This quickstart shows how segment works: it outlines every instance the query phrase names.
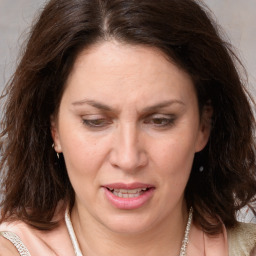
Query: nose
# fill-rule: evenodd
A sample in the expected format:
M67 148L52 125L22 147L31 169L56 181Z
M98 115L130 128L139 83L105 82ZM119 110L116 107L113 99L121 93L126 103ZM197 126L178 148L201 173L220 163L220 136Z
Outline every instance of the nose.
M121 125L117 130L114 136L112 148L110 155L110 163L115 167L127 172L134 172L140 169L146 165L148 161L147 152L146 154L145 146L141 140L140 142L140 133L135 125L130 123L126 123L128 124Z

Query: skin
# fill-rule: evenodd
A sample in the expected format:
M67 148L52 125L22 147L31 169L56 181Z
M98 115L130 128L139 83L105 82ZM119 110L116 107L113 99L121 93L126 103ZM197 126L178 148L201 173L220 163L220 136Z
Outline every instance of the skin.
M0 256L18 256L20 255L16 248L13 245L10 241L5 238L1 236L0 237Z
M210 132L210 127L206 121L210 119L211 112L204 109L200 120L197 99L193 83L189 75L168 60L159 50L144 46L122 44L115 41L110 41L96 44L92 47L81 52L76 61L65 88L57 117L52 119L52 135L55 145L56 152L63 153L71 183L74 189L76 197L75 205L71 213L71 219L83 254L91 256L116 255L178 255L183 237L187 218L187 212L184 196L184 190L189 177L195 152L202 150L207 143ZM132 210L121 210L116 208L107 200L102 185L117 182L127 183L138 182L152 184L155 188L153 195L142 207Z

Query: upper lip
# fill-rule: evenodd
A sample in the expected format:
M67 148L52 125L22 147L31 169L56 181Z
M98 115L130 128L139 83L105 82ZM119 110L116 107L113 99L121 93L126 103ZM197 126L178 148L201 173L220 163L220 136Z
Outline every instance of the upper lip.
M135 183L115 183L103 185L103 187L115 189L130 189L147 188L154 188L154 186L150 184L148 184L137 182L133 182Z

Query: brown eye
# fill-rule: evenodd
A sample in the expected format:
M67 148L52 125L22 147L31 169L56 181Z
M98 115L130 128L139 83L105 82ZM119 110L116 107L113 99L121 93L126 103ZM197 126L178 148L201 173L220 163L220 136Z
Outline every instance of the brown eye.
M159 126L163 126L164 124L164 126L169 124L173 121L171 119L163 118L154 118L153 120L152 118L152 123Z
M105 119L83 119L83 124L84 124L89 127L94 128L101 128L105 127L111 123L109 120Z
M173 124L175 120L175 118L171 115L153 115L145 119L144 123L147 124L154 125L152 126L159 127L167 127Z

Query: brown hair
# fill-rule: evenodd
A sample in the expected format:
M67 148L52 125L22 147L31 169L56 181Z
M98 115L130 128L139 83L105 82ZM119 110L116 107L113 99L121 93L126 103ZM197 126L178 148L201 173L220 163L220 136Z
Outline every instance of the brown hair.
M236 211L252 201L255 196L256 179L255 174L255 143L253 139L254 119L247 94L238 74L235 64L237 62L230 46L221 39L217 27L210 17L207 9L198 2L191 0L51 0L45 7L40 17L33 27L23 56L12 79L7 87L8 96L2 122L1 145L2 156L0 166L3 178L2 221L18 218L39 229L51 229L56 224L51 222L56 206L60 200L74 204L74 192L68 178L63 157L58 160L52 147L52 140L50 130L50 116L57 112L65 83L77 56L81 50L99 41L113 39L124 43L145 45L158 48L193 78L198 98L200 111L205 104L211 104L214 110L211 133L209 142L204 150L196 154L190 178L185 191L185 196L188 206L194 207L194 221L210 234L221 232L222 221L228 228L236 225ZM200 166L204 166L204 172L199 171Z

